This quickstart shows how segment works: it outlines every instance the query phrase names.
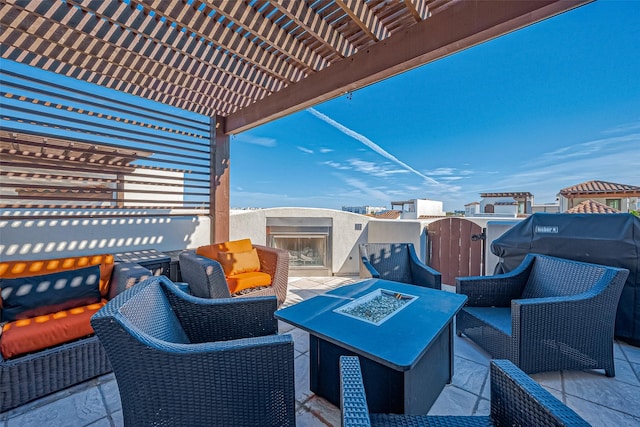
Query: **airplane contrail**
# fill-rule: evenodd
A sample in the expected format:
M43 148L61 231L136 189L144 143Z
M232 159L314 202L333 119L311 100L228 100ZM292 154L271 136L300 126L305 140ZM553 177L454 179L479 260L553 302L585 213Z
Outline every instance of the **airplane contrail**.
M375 152L397 164L427 181L434 184L440 185L439 182L421 173L397 158L388 152L365 136L354 131L341 124L311 107L306 110L319 119L339 130L346 135L351 137L360 142Z

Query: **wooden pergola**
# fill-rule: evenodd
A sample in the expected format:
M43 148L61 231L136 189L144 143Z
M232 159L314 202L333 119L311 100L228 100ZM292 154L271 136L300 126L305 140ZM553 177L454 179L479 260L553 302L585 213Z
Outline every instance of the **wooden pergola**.
M217 242L228 238L229 212L229 136L363 87L585 4L591 0L172 0L2 0L0 4L1 57L211 117L211 197L212 239Z

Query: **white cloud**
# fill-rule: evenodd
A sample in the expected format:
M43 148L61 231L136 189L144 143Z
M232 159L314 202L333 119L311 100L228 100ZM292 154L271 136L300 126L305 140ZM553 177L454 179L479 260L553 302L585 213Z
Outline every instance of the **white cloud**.
M327 148L322 148L318 151L320 151L320 153L329 153L334 151L333 149Z
M357 189L372 198L384 201L389 201L390 199L389 195L379 190L374 188L370 188L365 182L360 180L356 178L344 176L339 176L343 181L349 185Z
M630 123L620 125L604 131L602 133L606 134L615 133L622 133L639 130L640 128L640 121L636 122Z
M251 144L258 145L266 147L274 147L277 145L277 141L273 138L259 137L248 134L239 134L234 136L234 141L238 142Z
M301 151L308 154L314 154L314 151L310 149L304 147L298 146L296 148Z
M347 161L357 170L357 171L378 177L383 178L395 175L402 174L406 174L410 172L404 169L391 168L389 163L383 164L378 164L357 159L351 159Z
M365 136L350 129L341 124L329 117L312 108L307 109L307 111L317 118L332 126L348 136L360 142L375 152L401 166L408 171L417 175L423 179L433 184L439 184L437 181L421 173L397 158L388 152Z
M553 164L580 161L590 161L611 153L618 153L622 152L631 153L633 149L638 150L640 144L640 133L633 133L628 135L605 138L598 139L564 147L543 154L538 158L528 164L538 166L546 164Z
M424 172L427 174L437 176L441 176L452 175L456 172L456 168L449 168L441 167L443 168L438 168L430 171Z
M350 170L353 168L350 166L348 166L338 162L332 161L327 161L322 163L323 164L339 170Z

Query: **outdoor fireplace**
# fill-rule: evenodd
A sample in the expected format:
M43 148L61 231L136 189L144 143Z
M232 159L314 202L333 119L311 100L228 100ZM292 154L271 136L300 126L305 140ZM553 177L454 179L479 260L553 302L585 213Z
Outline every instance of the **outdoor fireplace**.
M317 217L273 217L267 219L267 244L272 247L287 250L290 256L289 266L291 270L296 270L296 274L305 275L331 275L331 241L332 219Z

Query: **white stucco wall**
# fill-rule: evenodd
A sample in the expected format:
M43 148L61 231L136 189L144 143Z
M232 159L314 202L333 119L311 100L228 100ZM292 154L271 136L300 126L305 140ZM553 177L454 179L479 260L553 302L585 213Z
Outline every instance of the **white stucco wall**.
M314 208L272 208L268 209L233 211L230 217L230 239L235 240L249 237L255 243L265 245L267 240L266 229L267 217L315 217L332 218L332 264L329 273L337 275L357 275L359 271L359 244L370 242L413 242L418 252L423 251L424 241L424 222L418 221L394 220L378 220L365 216L337 210Z
M210 231L210 221L208 217L195 216L191 217L171 217L163 216L142 218L130 217L70 219L16 220L9 219L11 215L20 214L17 210L4 209L0 214L0 261L15 260L31 260L106 253L115 253L147 249L155 249L159 251L165 251L196 247L209 243ZM115 216L114 210L104 211Z
M336 210L316 208L302 208L294 207L290 208L275 208L255 210L232 211L230 217L230 240L249 238L257 244L266 245L267 236L266 231L267 217L313 217L332 218L332 263L330 267L331 273L338 275L343 274L357 274L359 270L358 245L366 241L366 235L367 223L371 220L367 216ZM356 230L356 224L361 224L361 230Z

